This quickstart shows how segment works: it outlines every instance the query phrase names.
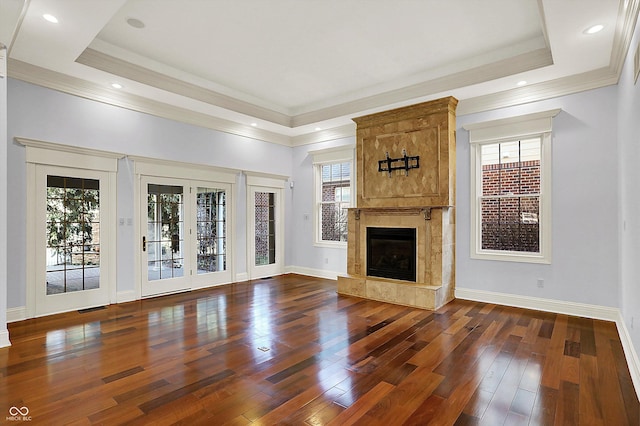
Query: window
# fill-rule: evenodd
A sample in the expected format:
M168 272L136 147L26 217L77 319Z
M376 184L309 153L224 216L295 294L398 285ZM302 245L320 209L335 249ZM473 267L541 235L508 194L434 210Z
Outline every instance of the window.
M275 238L276 232L275 193L255 191L255 266L275 264L276 260L276 247Z
M316 244L343 245L347 242L347 209L352 206L353 168L353 147L322 151L314 153L316 203L315 211L316 235L315 240Z
M560 111L554 110L525 116L465 126L470 131L471 159L471 258L541 263L551 263L551 118Z
M47 295L99 288L100 274L100 211L99 180L47 175L46 231L46 250L47 254L46 275L46 291Z
M320 200L318 205L320 221L319 226L320 241L328 241L347 242L347 210L350 206L350 194L351 162L341 162L319 165L319 172L321 177L320 192Z
M480 237L482 250L505 251L539 254L540 250L539 218L540 196L540 158L541 138L537 138L482 145L480 156L481 170L479 176L482 189L479 196L480 214Z
M225 271L226 269L226 190L217 188L198 187L196 197L197 274L205 274L210 272Z

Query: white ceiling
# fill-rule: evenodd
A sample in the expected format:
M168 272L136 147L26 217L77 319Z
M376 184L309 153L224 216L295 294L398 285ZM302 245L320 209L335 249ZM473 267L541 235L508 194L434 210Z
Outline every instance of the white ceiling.
M460 99L458 113L467 113L532 101L616 83L638 14L639 0L271 0L0 0L0 42L9 46L9 76L70 93L129 108L208 127L285 144L305 143L353 134L352 117L450 95ZM589 36L582 32L593 24L604 24L604 30ZM145 28L135 28L126 22L131 18L144 22ZM60 20L52 25L41 17L48 12ZM110 87L114 81L124 86L120 91ZM523 79L528 85L516 86Z

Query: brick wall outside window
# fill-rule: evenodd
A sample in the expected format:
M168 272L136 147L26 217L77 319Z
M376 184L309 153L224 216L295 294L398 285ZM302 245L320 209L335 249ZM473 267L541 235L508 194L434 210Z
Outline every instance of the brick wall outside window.
M351 193L350 189L351 181L351 162L337 162L320 165L320 202L318 206L319 210L319 219L320 223L319 236L320 241L343 242L347 242L347 210L350 206Z
M336 189L341 188L349 188L351 182L331 182L322 184L322 201L330 201L334 203L323 203L321 206L321 237L323 241L347 241L347 209L350 203L341 203L336 201Z
M539 252L539 223L540 163L539 159L534 161L511 162L499 164L488 164L482 166L482 183L483 197L481 202L482 220L482 249L522 252Z

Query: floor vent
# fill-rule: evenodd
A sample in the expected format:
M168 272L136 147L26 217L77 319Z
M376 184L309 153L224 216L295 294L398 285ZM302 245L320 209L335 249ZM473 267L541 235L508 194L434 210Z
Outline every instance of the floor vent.
M83 309L78 310L78 313L82 313L81 314L106 309L106 307L104 306L97 306L99 307L95 307Z

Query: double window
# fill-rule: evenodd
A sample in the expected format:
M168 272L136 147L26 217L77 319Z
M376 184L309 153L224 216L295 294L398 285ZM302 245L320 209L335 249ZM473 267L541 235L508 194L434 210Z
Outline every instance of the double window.
M352 206L352 201L355 194L353 190L353 147L327 150L314 153L315 189L315 209L314 216L316 227L315 244L340 245L347 244L347 209Z
M471 156L471 205L472 209L471 238L471 258L501 260L540 263L550 263L551 255L551 118L557 114L558 110L465 126L470 132Z

